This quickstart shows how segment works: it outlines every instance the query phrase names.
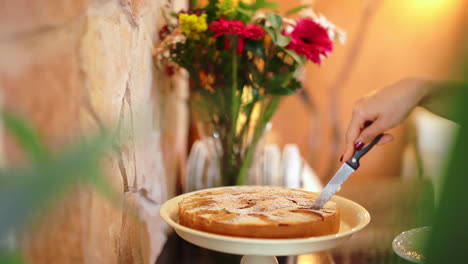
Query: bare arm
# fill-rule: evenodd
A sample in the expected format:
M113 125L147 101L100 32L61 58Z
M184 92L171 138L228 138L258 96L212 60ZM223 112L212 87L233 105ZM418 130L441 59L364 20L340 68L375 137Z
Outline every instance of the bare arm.
M384 133L384 135L378 144L384 144L389 142L393 139L392 135L384 132L403 122L415 107L419 106L423 107L436 114L456 121L452 105L452 100L456 90L465 85L459 82L443 81L439 81L415 78L409 78L397 82L380 90L375 91L369 95L364 97L357 101L354 107L351 121L346 132L346 147L341 161L347 161L353 154L355 150L363 147L379 134ZM365 128L365 123L369 121L373 123L369 126Z

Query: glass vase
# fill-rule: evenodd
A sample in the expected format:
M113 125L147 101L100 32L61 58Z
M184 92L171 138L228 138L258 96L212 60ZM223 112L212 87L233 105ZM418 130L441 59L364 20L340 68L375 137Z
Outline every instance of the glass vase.
M226 111L220 103L214 102L212 97L198 94L193 94L191 100L191 108L192 116L201 140L197 143L203 145L198 154L204 156L196 160L200 164L194 164L193 167L198 167L200 171L198 174L198 186L208 187L238 185L249 184L249 171L258 155L264 140L267 130L267 125L273 113L276 109L278 100L274 97L265 100L252 107L251 111L242 111L236 112ZM199 106L204 104L204 108ZM191 185L197 185L196 182Z

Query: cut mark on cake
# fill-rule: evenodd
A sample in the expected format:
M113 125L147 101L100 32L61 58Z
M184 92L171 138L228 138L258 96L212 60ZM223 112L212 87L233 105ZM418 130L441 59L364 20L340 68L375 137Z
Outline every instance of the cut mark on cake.
M220 214L212 216L211 219L216 221L216 220L220 221L224 221L229 220L238 216L240 215L236 213L229 213L227 214Z
M291 212L300 213L311 214L316 215L321 217L322 221L326 220L325 219L324 215L320 212L315 210L313 210L309 208L301 208L297 209L289 210Z

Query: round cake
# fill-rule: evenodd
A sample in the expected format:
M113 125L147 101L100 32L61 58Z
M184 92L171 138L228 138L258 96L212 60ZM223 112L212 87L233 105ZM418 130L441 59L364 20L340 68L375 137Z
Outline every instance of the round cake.
M340 223L339 212L334 202L330 201L320 210L309 209L317 194L302 190L269 186L234 186L196 192L186 197L178 204L179 222L183 225L195 229L212 233L239 237L262 238L301 238L334 234L339 231Z

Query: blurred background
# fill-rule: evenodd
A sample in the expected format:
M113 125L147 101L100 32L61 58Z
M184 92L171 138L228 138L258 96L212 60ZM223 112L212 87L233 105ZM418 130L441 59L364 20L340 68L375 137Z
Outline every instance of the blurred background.
M343 149L345 131L350 120L353 106L356 100L376 89L382 88L404 78L415 76L446 79L455 79L454 69L459 61L459 52L463 45L464 31L468 22L468 17L463 10L468 6L465 0L356 0L344 1L334 0L322 1L302 1L312 3L316 11L324 14L338 26L346 30L348 38L345 45L336 45L333 53L322 66L308 65L304 77L308 101L298 96L290 96L283 101L278 112L275 116L270 140L281 144L294 143L298 144L303 155L320 177L328 178L334 172ZM418 139L423 141L419 146L420 150L439 153L443 158L447 150L444 145L448 142L452 125L420 111L411 117L407 122L391 131L395 136L395 140L391 143L373 150L372 154L365 157L365 165L349 181L362 182L384 178L399 177L407 166L413 167L414 157L403 158L408 156L408 147L415 143L411 136L418 134ZM280 1L285 9L298 5L301 1Z
M158 31L163 23L161 9L167 6L175 11L188 7L186 0L0 0L0 103L2 110L15 115L1 128L0 223L0 253L7 252L4 263L17 263L21 258L27 263L155 263L160 255L159 263L176 263L170 257L186 256L187 261L199 253L177 251L179 242L164 246L170 232L159 217L159 207L163 202L179 193L189 150L196 136L190 128L187 75L179 74L169 77L155 69L152 59L153 48L159 43ZM302 4L308 4L348 33L346 45L336 45L332 54L321 66L308 65L303 73L304 91L283 100L273 120L267 143L280 145L297 144L303 158L322 181L326 182L337 168L344 144L344 133L355 101L363 95L407 77L412 76L459 80L460 53L468 24L468 2L464 0L341 0L278 1L283 11ZM393 129L395 139L392 143L376 148L364 158L362 167L347 183L340 194L364 205L375 217L369 229L354 241L325 256L310 255L296 259L300 263L355 263L364 256L377 259L373 263L389 263L396 259L388 245L398 232L423 224L428 219L403 219L397 216L409 211L423 213L425 201L411 189L415 184L422 194L435 192L436 202L441 184L440 172L444 167L458 125L418 109L404 124ZM101 138L103 133L112 139L112 144ZM110 186L111 192L101 186Z

